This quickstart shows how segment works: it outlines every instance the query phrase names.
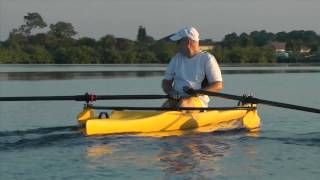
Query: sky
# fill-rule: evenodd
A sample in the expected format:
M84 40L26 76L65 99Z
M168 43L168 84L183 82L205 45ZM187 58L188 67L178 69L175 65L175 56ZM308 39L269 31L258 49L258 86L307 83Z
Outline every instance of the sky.
M225 35L234 32L238 34L245 32L249 33L256 30L264 30L275 33L282 31L288 32L294 30L313 30L320 35L320 0L0 0L0 40L3 41L7 39L10 31L14 28L17 28L24 23L22 18L29 12L38 12L47 24L54 24L59 21L70 22L78 33L76 38L83 37L89 37L97 39L109 34L119 37L136 40L137 30L140 25L144 26L147 30L147 34L157 39L159 39L173 33L185 26L193 26L197 28L200 33L200 39L212 39L216 41L222 40Z

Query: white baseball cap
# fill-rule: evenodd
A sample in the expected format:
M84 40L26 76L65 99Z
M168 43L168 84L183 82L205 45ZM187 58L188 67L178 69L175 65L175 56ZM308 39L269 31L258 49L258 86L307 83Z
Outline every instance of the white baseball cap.
M183 28L170 37L171 40L173 41L177 41L185 37L187 37L195 41L199 41L199 34L197 30L193 27L186 27L184 28Z

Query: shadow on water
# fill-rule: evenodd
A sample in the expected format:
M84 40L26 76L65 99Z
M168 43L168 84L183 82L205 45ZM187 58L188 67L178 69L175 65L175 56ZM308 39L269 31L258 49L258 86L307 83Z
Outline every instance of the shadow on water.
M68 146L73 145L84 145L93 146L97 143L100 146L100 141L104 144L110 141L121 141L121 139L131 140L135 141L140 138L149 138L147 137L139 137L133 134L125 134L113 135L99 136L85 137L81 132L78 126L63 126L61 127L39 128L26 130L4 131L0 132L0 151L26 149L39 148L51 146L63 146L67 144ZM226 132L221 132L221 134L227 134ZM183 138L183 136L179 136L176 138ZM189 138L191 136L185 136L185 138ZM231 136L232 132L227 133ZM233 133L237 133L234 130ZM218 132L214 134L219 134ZM158 139L157 137L153 139Z
M289 135L285 137L276 137L273 135L269 137L268 136L250 137L249 136L240 138L241 141L255 141L259 142L270 141L276 141L285 144L292 145L305 146L309 146L320 147L320 132L312 132L314 133L301 134L297 134Z
M65 145L67 140L74 139L81 137L82 135L78 130L78 126L66 126L62 127L40 128L27 130L19 131L21 130L13 131L8 131L0 132L0 151L11 150L15 150L33 148L38 148L52 146L61 146Z
M63 127L59 127L41 128L25 130L6 131L4 131L0 132L0 137L11 136L22 136L30 134L48 134L61 131L74 131L78 130L78 126L61 126Z
M38 148L52 146L65 146L86 145L93 149L97 146L99 150L104 151L104 148L100 148L101 145L105 145L111 142L116 143L125 140L130 144L131 143L135 144L135 142L146 139L151 139L153 143L160 143L160 157L161 161L172 164L171 168L178 168L180 164L174 165L176 163L182 163L181 165L192 169L192 165L187 163L188 164L183 164L189 157L190 153L196 155L191 158L216 158L224 156L225 151L231 147L227 143L229 136L233 141L246 142L254 142L275 141L291 145L313 146L320 147L320 133L317 132L305 134L296 134L285 137L274 134L269 136L264 133L264 135L250 133L244 129L237 129L226 131L219 131L208 133L192 133L180 136L156 137L141 137L129 134L125 134L102 136L85 137L79 130L78 126L64 126L60 127L40 128L27 130L5 131L0 132L0 151ZM167 157L163 157L165 153ZM185 172L181 169L181 173Z

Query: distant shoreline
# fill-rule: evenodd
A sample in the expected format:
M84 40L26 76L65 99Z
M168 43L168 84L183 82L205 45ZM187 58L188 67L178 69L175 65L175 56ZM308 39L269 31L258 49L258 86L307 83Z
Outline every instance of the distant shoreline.
M93 67L97 66L108 67L165 67L168 65L166 64L155 64L152 63L148 64L0 64L0 67L9 66L7 67L14 66L20 66L33 67L31 66L38 67L50 67L58 66L63 67L63 66L67 67L76 66L82 66ZM320 63L265 63L267 64L261 63L220 63L221 68L222 67L301 67L320 66Z
M0 66L0 81L15 80L56 80L79 79L92 79L101 78L105 79L112 78L140 77L164 76L167 64L87 64L26 64L25 65L19 64L8 64ZM222 73L231 75L234 74L267 74L310 73L320 73L320 63L313 64L222 64L221 69Z

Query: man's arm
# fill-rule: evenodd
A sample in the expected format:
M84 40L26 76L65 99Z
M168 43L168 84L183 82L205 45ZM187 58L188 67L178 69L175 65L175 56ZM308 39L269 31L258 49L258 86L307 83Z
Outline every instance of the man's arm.
M211 83L206 87L203 89L204 91L217 92L219 92L222 88L223 90L223 82L221 81L217 81L213 83Z
M165 93L168 94L171 92L172 92L173 88L172 86L173 82L173 80L169 80L163 79L162 84L162 88Z
M173 81L174 80L168 80L164 79L162 82L162 87L165 93L166 93L173 99L178 99L183 98L179 92L173 89L175 88L172 87Z

